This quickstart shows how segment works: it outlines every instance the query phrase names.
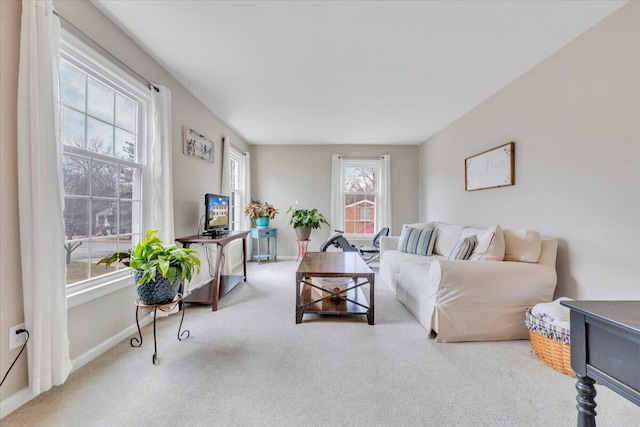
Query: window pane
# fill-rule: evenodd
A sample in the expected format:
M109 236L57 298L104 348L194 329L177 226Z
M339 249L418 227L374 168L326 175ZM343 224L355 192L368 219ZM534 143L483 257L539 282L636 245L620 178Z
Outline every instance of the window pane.
M115 124L120 127L132 132L136 133L137 109L137 105L135 102L128 99L119 94L116 94L116 116Z
M348 166L344 168L345 186L345 192L376 192L376 168L372 166Z
M87 120L87 137L88 141L87 146L88 150L96 153L111 156L113 156L113 147L114 127L98 120L88 117Z
M82 238L87 237L89 233L89 200L85 199L77 199L65 198L64 220L65 224L65 235L67 240Z
M118 234L128 234L132 232L133 216L133 203L125 201L120 201L119 206L120 206L119 217L119 227Z
M85 110L86 82L86 74L82 72L66 62L62 61L60 68L61 96L62 103L84 112Z
M92 236L108 236L116 234L116 210L117 202L102 200L94 200L92 204Z
M130 161L135 161L135 144L136 138L134 134L125 131L117 128L115 130L115 146L114 157Z
M63 111L63 117L61 135L62 142L67 145L82 148L84 148L85 124L85 115L64 106Z
M131 199L133 196L133 182L134 170L131 168L121 168L119 176L119 197L122 199Z
M125 205L121 214L122 229L121 233L134 233L139 232L142 214L142 202L135 202L130 203L130 207ZM123 218L126 214L127 218ZM129 203L127 202L120 202L123 203Z
M110 255L117 251L118 245L118 241L116 237L105 237L107 238L93 239L91 242L91 257L86 261L90 266L90 276L95 277L124 268L126 267L120 263L115 263L106 269L104 264L97 265L96 263L102 258Z
M89 277L88 259L89 247L88 249L89 241L81 241L77 242L65 242L65 248L67 260L66 283L70 284L85 280Z
M103 197L117 197L118 179L118 167L115 165L94 161L93 164L93 169L91 186L92 196Z
M65 195L80 195L89 196L89 160L67 156L63 156L63 171L64 191Z
M114 123L114 98L115 94L114 90L106 86L91 78L88 79L88 114L112 124Z
M239 189L238 168L238 161L231 158L230 163L230 180L231 190L237 190Z

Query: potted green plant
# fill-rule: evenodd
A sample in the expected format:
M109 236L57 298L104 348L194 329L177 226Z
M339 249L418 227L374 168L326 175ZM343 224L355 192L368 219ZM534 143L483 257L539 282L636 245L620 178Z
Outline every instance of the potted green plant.
M105 264L107 268L114 262L120 262L133 269L138 295L143 302L150 305L167 303L173 301L178 292L181 283L192 278L194 272L199 273L201 265L200 259L195 255L197 251L186 248L177 248L175 244L165 246L155 233L159 230L155 229L147 232L145 239L126 252L117 252L100 260L96 264Z
M259 201L256 200L247 205L244 210L244 214L249 217L249 219L256 222L256 228L267 228L269 224L269 220L274 218L280 211L272 205L266 202L263 204Z
M326 219L323 214L316 209L301 209L290 207L286 212L292 214L288 223L294 227L298 240L308 240L312 229L317 229L321 228L322 224L329 225L329 223Z

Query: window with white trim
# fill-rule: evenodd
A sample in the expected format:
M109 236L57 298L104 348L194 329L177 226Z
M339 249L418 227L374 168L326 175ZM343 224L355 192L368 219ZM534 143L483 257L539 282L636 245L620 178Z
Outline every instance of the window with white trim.
M242 223L244 194L246 190L245 181L245 175L246 160L244 154L233 148L230 150L229 163L231 193L230 198L230 230L238 230L242 229Z
M375 235L377 231L377 221L376 208L379 204L380 178L379 170L380 166L378 160L342 160L342 194L341 200L343 204L344 220L343 229L346 234L356 236L366 236Z
M62 168L65 207L64 212L65 237L64 246L67 262L67 286L91 287L118 274L118 270L126 270L122 264L114 264L108 269L96 263L99 259L116 251L126 252L140 238L143 228L142 220L145 203L143 196L147 139L147 105L150 97L145 87L81 42L66 33L61 44L60 81L60 138L63 144L63 157Z

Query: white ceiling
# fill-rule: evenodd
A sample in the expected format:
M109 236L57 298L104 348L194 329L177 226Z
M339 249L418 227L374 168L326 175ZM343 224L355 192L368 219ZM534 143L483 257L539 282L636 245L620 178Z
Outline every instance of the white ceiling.
M250 144L420 144L618 8L627 1L450 1L215 1L91 0L95 5L127 33L218 116Z

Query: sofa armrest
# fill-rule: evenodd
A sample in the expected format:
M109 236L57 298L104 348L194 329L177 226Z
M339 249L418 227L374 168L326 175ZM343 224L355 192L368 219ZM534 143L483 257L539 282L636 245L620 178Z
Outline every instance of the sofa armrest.
M380 252L382 253L387 250L390 250L397 249L400 237L398 236L383 236L380 240Z
M431 265L429 271L429 298L434 299L437 304L530 304L552 301L557 282L557 275L555 269L541 264L505 261L477 261L435 260Z

